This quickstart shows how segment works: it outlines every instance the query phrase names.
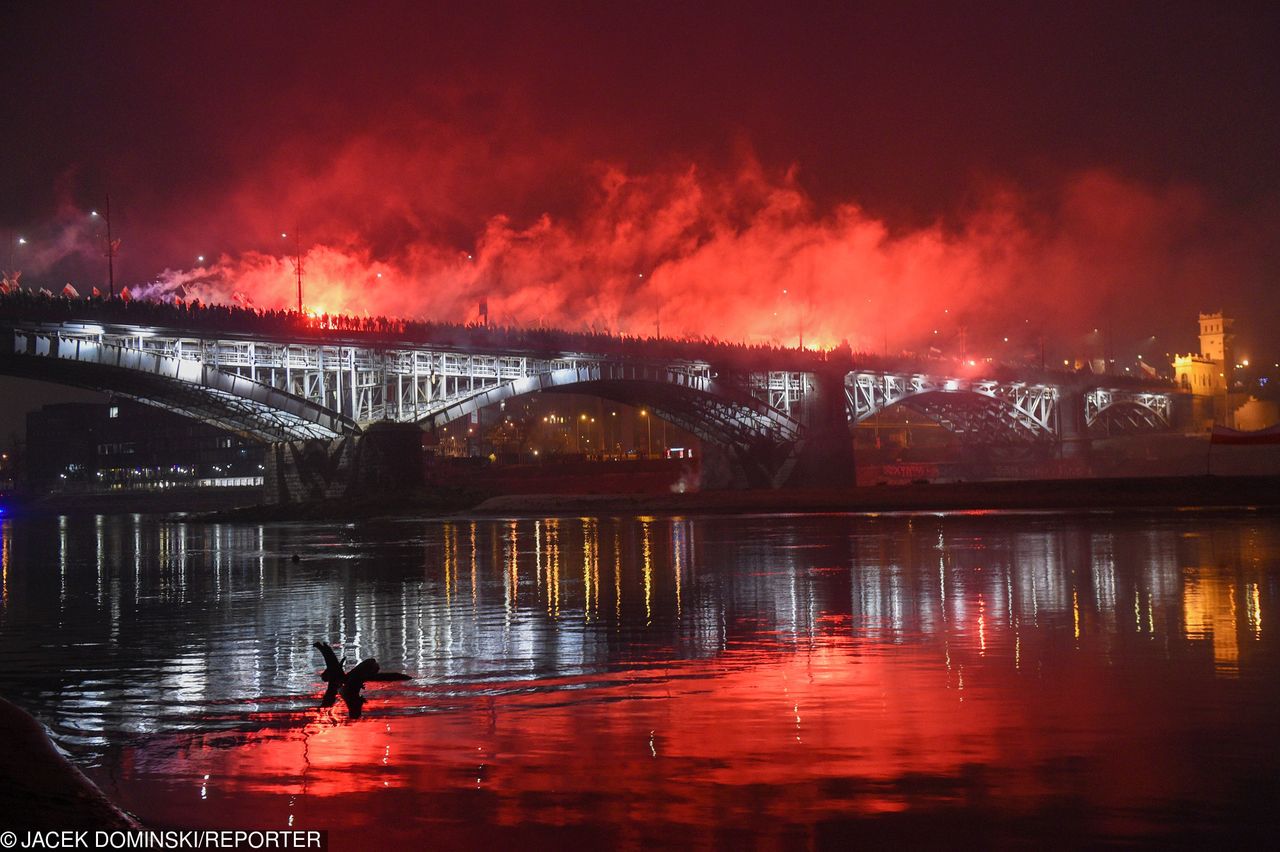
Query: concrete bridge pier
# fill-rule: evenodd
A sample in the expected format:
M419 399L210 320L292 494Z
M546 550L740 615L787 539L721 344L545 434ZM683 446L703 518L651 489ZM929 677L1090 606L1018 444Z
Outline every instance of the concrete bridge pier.
M702 488L712 490L731 490L751 488L811 488L852 486L855 482L853 442L846 409L843 371L805 374L806 391L792 412L805 430L797 441L778 442L764 437L748 444L728 446L704 442L702 452Z
M1059 396L1058 405L1058 428L1062 459L1086 459L1090 454L1091 445L1086 423L1084 399L1082 392L1077 389L1073 389Z
M418 425L383 421L369 425L361 434L332 439L316 439L273 443L268 447L264 475L265 501L270 504L278 504L384 496L410 491L423 485L424 473L422 430Z
M790 488L837 488L856 485L853 439L848 417L845 392L845 371L831 371L809 374L813 384L800 403L799 418L805 428L804 436L794 449L794 466L780 485Z

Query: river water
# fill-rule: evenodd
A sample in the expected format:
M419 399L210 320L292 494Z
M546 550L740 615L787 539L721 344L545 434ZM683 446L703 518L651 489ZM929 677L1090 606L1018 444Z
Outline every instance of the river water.
M620 847L1073 846L1102 843L1213 845L1272 840L1280 782L1279 515L1244 511L1070 514L937 514L399 520L351 525L207 525L136 516L1 520L0 693L36 714L96 783L150 826L331 828L333 848L369 848L380 842L452 847ZM329 640L350 663L371 656L413 680L370 685L358 719L342 700L324 708L315 640Z

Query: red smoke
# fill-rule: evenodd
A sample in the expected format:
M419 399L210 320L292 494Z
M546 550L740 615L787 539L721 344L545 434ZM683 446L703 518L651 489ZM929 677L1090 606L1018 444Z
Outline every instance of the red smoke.
M354 231L303 248L305 303L316 311L390 315L471 322L483 297L496 323L606 329L641 334L688 335L747 341L831 346L845 338L861 350L953 343L963 325L971 343L981 346L1010 335L1012 346L1024 346L1041 333L1073 335L1114 320L1177 309L1183 322L1211 297L1205 286L1235 272L1216 235L1204 231L1216 215L1193 189L1149 190L1102 172L1080 173L1066 184L1048 214L1035 214L1016 192L995 191L957 227L934 226L896 233L851 202L821 212L790 174L772 177L754 163L725 178L691 168L636 176L616 167L599 168L587 202L574 216L543 215L523 224L501 214L487 219L469 251L420 233L378 257L370 239ZM280 254L250 251L191 270L165 272L148 292L157 295L177 285L205 301L227 302L240 291L261 307L289 307L296 301L293 262L283 239Z
M331 156L300 149L210 198L126 231L121 263L136 294L161 298L181 285L187 296L224 304L247 297L260 308L292 307L296 299L293 254L296 223L302 223L305 303L315 311L474 322L482 298L496 324L601 329L647 335L713 337L725 340L830 346L847 339L858 350L968 348L1008 357L1026 356L1042 334L1078 350L1081 336L1106 324L1120 343L1191 326L1196 310L1219 307L1217 284L1243 292L1257 236L1190 187L1151 188L1100 170L1075 174L1046 198L1033 199L1014 188L996 185L954 221L901 230L862 209L855 201L820 205L804 190L794 171L774 172L745 156L736 168L667 167L638 172L619 165L575 164L573 146L510 133L517 142L501 146L433 128L403 138L368 134L340 144ZM184 256L207 255L191 269L168 269L137 288L146 234L164 233L171 257L179 242ZM215 256L209 243L235 247Z

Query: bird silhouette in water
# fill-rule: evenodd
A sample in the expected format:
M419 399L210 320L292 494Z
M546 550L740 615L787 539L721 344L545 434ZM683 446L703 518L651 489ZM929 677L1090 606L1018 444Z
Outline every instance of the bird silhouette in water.
M320 703L322 708L332 707L340 694L352 718L359 718L365 700L361 693L366 683L400 681L412 679L409 675L397 672L382 672L376 659L370 658L362 661L349 671L345 670L346 658L340 660L328 643L318 641L312 644L321 653L326 665L320 677L328 685Z

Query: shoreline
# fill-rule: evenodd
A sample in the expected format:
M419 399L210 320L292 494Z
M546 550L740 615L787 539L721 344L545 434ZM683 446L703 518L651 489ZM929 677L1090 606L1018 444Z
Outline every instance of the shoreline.
M893 486L885 485L831 489L717 491L653 494L583 494L541 493L493 495L458 488L358 499L295 504L249 506L185 517L193 522L234 523L349 521L397 517L495 517L517 515L645 514L732 515L759 513L865 513L935 511L968 512L997 511L1081 511L1127 509L1211 509L1280 507L1280 477L1276 476L1212 476L965 482Z
M789 491L731 491L660 495L517 495L489 498L465 513L480 516L538 513L563 514L595 513L664 514L837 513L1037 511L1141 510L1259 508L1280 508L1280 476L1184 477L980 482Z
M753 513L871 513L927 511L1076 511L1129 509L1207 509L1280 507L1280 475L1212 475L1079 479L972 481L894 485L854 486L831 489L770 489L642 493L555 492L500 494L490 489L449 486L373 496L282 504L245 504L235 507L184 506L180 508L98 502L91 505L33 501L12 514L42 516L83 513L164 515L195 523L249 523L355 521L408 516L444 518L463 516L494 517L506 515L643 514L735 515Z
M23 709L0 696L0 728L6 732L5 747L0 758L0 813L7 814L5 827L44 830L93 829L140 829L143 825L113 802L57 749L41 724Z

